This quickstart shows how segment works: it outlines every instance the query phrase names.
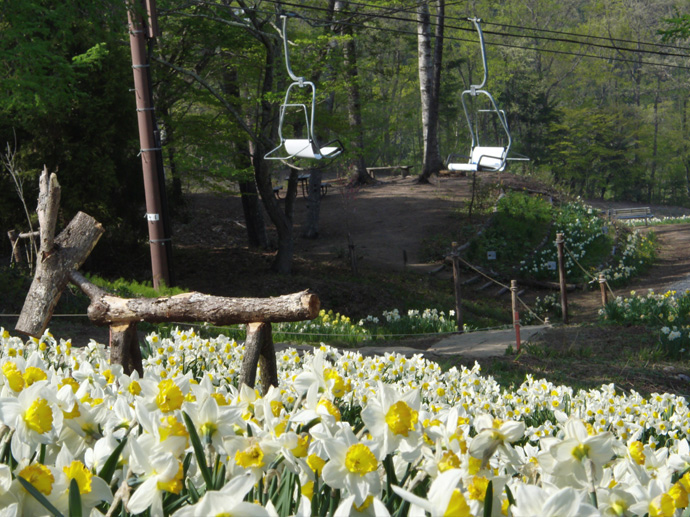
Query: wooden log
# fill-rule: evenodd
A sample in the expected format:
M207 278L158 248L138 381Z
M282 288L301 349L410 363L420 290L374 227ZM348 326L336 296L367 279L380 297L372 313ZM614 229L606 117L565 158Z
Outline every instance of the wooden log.
M70 276L72 280L92 300L87 312L92 322L102 325L118 324L141 321L154 323L163 322L208 322L218 325L263 322L269 323L310 320L316 317L320 309L320 302L318 296L306 290L302 292L270 298L235 298L214 296L195 292L186 293L169 297L126 299L110 295L90 282L75 270Z
M247 336L245 340L245 350L241 370L239 385L245 384L251 388L255 386L256 381L257 365L261 367L261 384L263 393L266 394L271 385L278 386L277 369L275 356L275 352L272 339L272 331L270 323L250 323L247 327Z
M70 272L78 269L86 259L98 241L104 230L100 223L85 213L79 212L68 225L54 240L54 247L50 250L41 250L36 267L36 272L15 329L20 332L36 337L40 337L46 328L62 292L70 279Z
M143 369L141 352L138 340L136 323L130 323L121 325L114 325L110 327L110 360L111 364L121 364L125 373L130 375L135 369L143 378Z
M461 285L463 286L467 286L477 282L481 279L481 277L477 275L472 277L467 280L463 281Z
M48 173L47 167L44 168L39 179L39 194L37 211L40 231L40 252L43 257L53 252L53 247L58 213L61 194L61 189L57 179L57 175Z

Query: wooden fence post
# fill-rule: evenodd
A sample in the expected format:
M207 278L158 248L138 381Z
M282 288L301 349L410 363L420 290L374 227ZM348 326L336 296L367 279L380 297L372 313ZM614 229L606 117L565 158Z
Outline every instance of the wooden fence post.
M608 303L606 285L606 279L604 274L600 272L599 277L599 281L601 292L602 307L606 307L607 303Z
M557 233L556 240L558 255L558 259L559 277L561 297L562 317L564 324L568 324L568 314L567 295L565 271L564 248L564 233Z
M520 330L519 312L517 308L517 280L511 280L511 284L510 288L511 292L511 301L513 321L516 337L516 351L519 352L521 347Z
M453 268L453 280L454 284L455 306L456 325L459 333L463 333L464 331L463 317L461 301L461 285L459 267L459 258L457 254L458 242L452 242L452 253L451 253Z

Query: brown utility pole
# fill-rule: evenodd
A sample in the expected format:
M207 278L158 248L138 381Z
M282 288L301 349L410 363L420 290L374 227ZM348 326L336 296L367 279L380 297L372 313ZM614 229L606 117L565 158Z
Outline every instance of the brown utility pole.
M152 268L153 285L157 290L163 281L166 285L171 285L169 258L171 246L170 234L166 230L168 215L163 204L165 183L158 173L158 162L160 158L160 146L155 136L156 132L153 113L154 108L151 95L149 66L146 49L147 38L155 37L155 0L146 0L145 4L139 0L127 0L129 28L137 114L138 121L143 174ZM143 23L142 14L148 10L148 26Z

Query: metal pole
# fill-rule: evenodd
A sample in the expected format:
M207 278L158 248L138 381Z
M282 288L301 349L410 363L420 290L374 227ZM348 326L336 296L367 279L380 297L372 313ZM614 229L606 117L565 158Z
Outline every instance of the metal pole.
M516 339L516 352L520 352L521 345L520 332L520 326L519 313L517 307L517 280L511 280L511 287L510 285L512 306L513 324L515 329Z
M163 211L160 192L162 187L158 179L157 158L158 144L155 137L152 113L154 108L150 94L150 87L146 49L146 31L141 14L145 6L134 0L127 0L131 51L137 113L144 184L151 257L153 285L157 290L163 282L170 286L170 278L166 247L171 245L170 238L166 236L164 220L167 216Z
M558 255L559 281L560 283L561 301L563 324L568 324L568 312L567 299L566 282L564 256L564 233L557 233L556 240Z
M606 307L607 303L608 303L606 285L606 279L604 274L600 272L599 277L599 281L601 292L602 307Z
M452 242L452 249L453 279L454 285L455 305L456 325L459 333L463 333L464 331L463 317L461 301L461 285L459 267L459 258L457 255L458 242Z

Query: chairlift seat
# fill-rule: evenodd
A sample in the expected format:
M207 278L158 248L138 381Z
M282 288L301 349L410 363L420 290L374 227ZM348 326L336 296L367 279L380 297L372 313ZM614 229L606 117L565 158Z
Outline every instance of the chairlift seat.
M287 139L284 141L285 151L289 157L315 159L329 158L337 156L342 150L342 148L329 146L321 147L317 153L309 139Z
M504 147L487 147L477 146L473 148L469 162L465 163L448 163L447 168L450 171L456 171L473 172L485 170L492 171L504 171L506 163L506 153L507 149Z

